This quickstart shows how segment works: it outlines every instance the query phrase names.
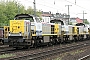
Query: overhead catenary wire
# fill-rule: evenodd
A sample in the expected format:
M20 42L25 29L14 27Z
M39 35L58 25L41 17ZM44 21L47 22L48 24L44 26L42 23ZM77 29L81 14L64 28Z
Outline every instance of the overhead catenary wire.
M43 5L41 1L41 3L35 2L39 5L40 5L50 8L54 9L65 12L66 14L67 10L60 8L56 8L60 6L54 7L52 5L53 5L57 3L55 2L57 1L53 0L53 4L52 4L48 2L45 1L47 0L43 1L43 4L45 2L49 4L50 5L51 5L52 6L50 6L44 4ZM78 5L67 0L63 0L74 5L83 9L90 11L90 10ZM33 1L27 0L25 0L31 3L33 3ZM75 14L77 13L71 12L71 14Z
M71 2L67 0L63 0L74 5L78 7L83 9L84 10L90 11L90 10L86 8L76 4L76 0L75 1L75 3ZM46 2L49 4L51 3ZM54 4L55 2L55 0L54 0ZM44 2L45 2L45 1L44 0Z
M78 7L82 8L82 9L90 11L89 9L86 9L86 8L76 4L71 2L67 0L64 0L67 2L77 6Z
M49 2L45 2L51 5L51 6L45 5L46 4L38 3L38 2L36 2L38 5L41 5L49 8L56 9L58 11L59 10L59 11L63 11L64 12L67 13L67 10L61 8L59 8L59 6L55 7L52 6L53 4L50 4ZM27 0L28 2L33 3L33 1ZM76 14L77 13L71 12L72 14ZM54 2L56 5L55 0L54 0ZM58 7L58 8L57 8Z
M56 10L55 9L60 13L61 13L65 14L63 13L67 14L67 9L65 9L59 6L61 5L56 6L58 7L53 6L58 4L56 3L60 3L56 1L58 0L52 0L54 1L51 3L45 0L38 2L37 1L37 0L36 1L36 5L37 4L43 6L48 7L46 8L51 8L50 12L51 11L53 14L52 9ZM87 14L87 10L89 13L90 11L88 8L84 7L83 6L78 4L78 0L77 1L75 0L73 2L68 0L63 0L62 1L64 2L65 1L65 3L66 3L69 4L70 2L70 5L74 6L81 9L78 9L78 12L71 12L69 13L73 16L71 17L75 17L76 16L77 18L77 13L81 12L82 11L86 11ZM37 7L36 10L43 11L43 9L42 8L38 8L37 5L35 6ZM29 1L31 0L25 0L25 1L30 3L33 4L33 0ZM69 10L71 11L71 10L73 7ZM89 14L87 17L89 18ZM31 5L30 5L31 7L33 6ZM45 3L47 4L42 4ZM61 0L59 0L60 2ZM65 7L66 4L65 5L64 5ZM81 0L81 2L82 2L82 1ZM24 3L24 5L25 5L25 4ZM62 5L62 6L63 6L63 5Z
M41 5L47 7L54 9L58 9L62 11L66 11L67 10L63 10L62 8L62 10L59 8L53 7L52 8L52 4L49 3L51 6L46 5L39 3L35 2L39 5ZM33 3L33 1L26 0L29 1L27 2ZM55 1L54 2L55 4ZM59 6L58 5L58 7L59 7Z

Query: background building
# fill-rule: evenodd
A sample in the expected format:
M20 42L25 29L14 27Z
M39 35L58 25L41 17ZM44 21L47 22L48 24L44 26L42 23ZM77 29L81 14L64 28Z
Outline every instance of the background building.
M70 15L65 14L67 13L61 14L62 13L51 14L51 12L42 12L41 17L42 15L42 22L45 22L50 23L50 20L53 19L59 19L63 21L67 26L69 21L69 25L70 24L83 23L83 20L77 17L70 18Z
M41 15L42 17L42 22L45 22L49 23L51 19L52 16L51 12L43 12L43 10Z

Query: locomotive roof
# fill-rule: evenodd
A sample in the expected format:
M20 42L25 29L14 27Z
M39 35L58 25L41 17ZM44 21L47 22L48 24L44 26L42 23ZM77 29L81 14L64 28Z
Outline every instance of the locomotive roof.
M29 14L18 14L14 17L17 21L17 19L28 18L33 18L33 16Z
M61 25L64 25L64 22L62 20L58 19L53 19L49 22L53 23L56 22L61 22Z
M77 23L76 26L85 26L85 24L83 23Z

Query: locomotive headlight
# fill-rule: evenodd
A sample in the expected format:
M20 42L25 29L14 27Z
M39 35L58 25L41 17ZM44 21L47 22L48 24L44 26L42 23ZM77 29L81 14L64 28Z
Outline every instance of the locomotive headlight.
M21 37L21 34L20 35Z
M22 35L21 31L20 33L19 31L20 37Z
M10 31L9 33L9 37L11 35Z
M9 33L10 35L10 30Z

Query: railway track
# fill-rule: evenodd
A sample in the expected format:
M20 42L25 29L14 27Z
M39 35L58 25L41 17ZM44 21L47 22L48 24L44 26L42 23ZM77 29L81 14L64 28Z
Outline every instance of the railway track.
M90 60L90 54L88 55L87 55L77 60Z
M88 46L90 45L90 42L86 43L77 44L72 46L63 47L61 48L59 47L55 49L46 50L38 52L32 53L25 55L13 58L8 59L11 60L39 60L44 58L47 57L60 53L66 52L72 50L77 49Z
M14 48L12 48L7 45L3 45L1 46L0 47L0 55L3 54L10 53L16 49Z

